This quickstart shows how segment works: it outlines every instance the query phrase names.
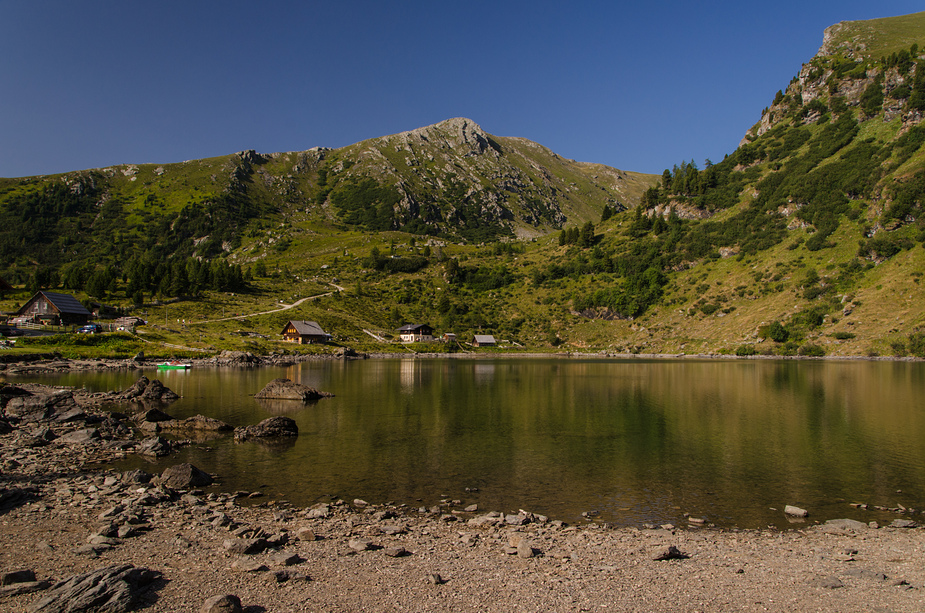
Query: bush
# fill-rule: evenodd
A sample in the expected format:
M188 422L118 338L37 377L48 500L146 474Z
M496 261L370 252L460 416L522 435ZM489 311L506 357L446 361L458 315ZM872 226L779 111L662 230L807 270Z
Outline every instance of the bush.
M909 340L908 345L910 354L917 357L925 357L925 331L918 331L909 335Z
M821 357L825 355L825 351L823 347L812 343L807 343L799 347L797 354L801 356L812 357Z
M781 343L787 341L789 337L789 333L785 327L778 321L774 321L770 326L768 332L768 336L775 342Z
M852 339L856 337L856 335L852 333L839 331L833 334L833 337L838 340L847 340Z
M896 340L889 343L892 352L895 357L905 357L907 354L907 349L905 341L900 340Z
M753 344L743 344L738 347L735 352L736 356L742 357L756 355L757 352Z

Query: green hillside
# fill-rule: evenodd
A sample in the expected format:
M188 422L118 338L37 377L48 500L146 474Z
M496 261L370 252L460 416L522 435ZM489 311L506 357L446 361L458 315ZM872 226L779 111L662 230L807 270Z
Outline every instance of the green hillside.
M288 319L315 319L342 344L369 351L406 350L388 342L402 323L427 322L466 341L479 331L494 334L509 349L630 353L717 353L747 355L925 355L925 298L920 282L925 270L925 123L925 13L866 22L844 22L827 30L823 47L775 97L736 150L714 165L680 161L657 177L567 160L528 139L492 136L462 117L405 133L367 140L344 148L272 154L249 152L177 164L122 166L44 177L0 180L0 275L23 289L5 296L3 307L9 311L38 287L56 288L116 305L151 320L140 340L125 339L121 352L170 344L211 351L228 348L265 352L294 349L279 342L279 331Z

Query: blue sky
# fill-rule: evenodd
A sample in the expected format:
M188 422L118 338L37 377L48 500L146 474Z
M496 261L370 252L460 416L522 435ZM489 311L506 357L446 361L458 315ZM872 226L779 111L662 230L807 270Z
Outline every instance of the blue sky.
M746 130L760 118L760 112L819 49L824 28L839 21L895 16L923 10L920 2L897 1L883 4L850 0L778 3L649 1L619 2L476 1L467 3L342 1L338 2L159 1L0 2L0 177L13 177L60 172L125 163L168 163L253 149L263 152L303 150L316 146L338 147L464 115L493 135L531 138L567 158L607 164L620 169L656 173L684 160L720 160L735 149Z

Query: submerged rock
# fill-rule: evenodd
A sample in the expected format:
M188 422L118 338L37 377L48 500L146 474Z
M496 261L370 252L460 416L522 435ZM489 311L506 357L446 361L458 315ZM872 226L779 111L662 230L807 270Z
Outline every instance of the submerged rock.
M279 378L271 381L259 392L254 397L258 399L275 399L298 400L304 402L316 400L325 397L330 397L334 395L294 382L286 378Z
M235 441L242 442L254 439L286 437L294 437L298 435L298 427L295 421L290 418L282 416L277 416L266 419L255 425L244 427L236 428L234 432Z

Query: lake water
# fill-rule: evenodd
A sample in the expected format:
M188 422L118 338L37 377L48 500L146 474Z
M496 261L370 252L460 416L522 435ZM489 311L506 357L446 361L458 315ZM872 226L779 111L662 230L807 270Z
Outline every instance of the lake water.
M896 516L851 508L850 502L925 508L925 364L904 362L516 359L408 359L306 362L287 368L235 369L148 372L184 397L165 409L179 419L200 413L241 427L281 413L297 420L300 436L281 445L235 444L227 434L153 463L132 456L118 468L143 467L151 473L185 460L221 478L220 490L261 490L267 499L284 499L302 507L333 497L431 507L445 497L479 505L480 509L513 512L523 509L569 521L581 521L582 512L597 511L599 520L624 526L683 521L685 512L726 527L789 526L781 511L788 503L810 510L812 521L841 517L884 521ZM286 377L337 395L312 404L256 401L252 396L275 377ZM20 380L80 386L99 391L127 388L139 374L127 372L31 376Z

